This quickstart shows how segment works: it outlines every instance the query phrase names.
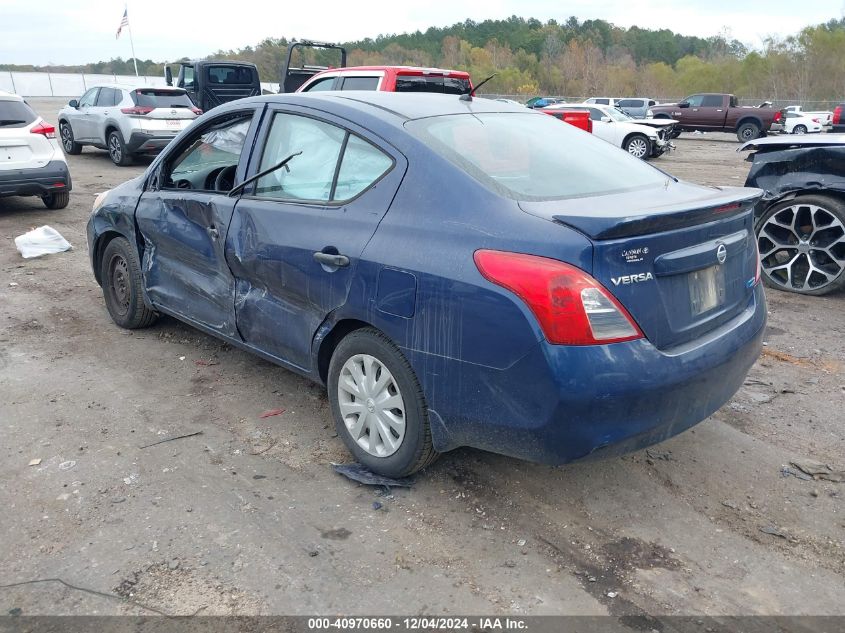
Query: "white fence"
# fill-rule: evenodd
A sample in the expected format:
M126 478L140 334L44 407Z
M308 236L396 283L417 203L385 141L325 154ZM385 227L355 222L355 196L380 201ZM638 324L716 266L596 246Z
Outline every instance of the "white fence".
M40 72L20 72L0 71L0 90L17 94L24 97L80 97L90 86L107 83L114 83L132 85L166 86L164 77L103 74L50 73ZM279 84L275 83L261 83L263 91L278 92Z

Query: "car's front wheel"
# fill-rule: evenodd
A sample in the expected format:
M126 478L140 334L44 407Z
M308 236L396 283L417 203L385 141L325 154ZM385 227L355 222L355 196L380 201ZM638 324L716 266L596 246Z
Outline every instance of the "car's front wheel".
M66 122L62 122L59 126L61 141L64 151L69 155L79 155L82 151L82 145L75 142L73 132L70 124Z
M340 341L331 358L328 376L328 395L338 435L359 462L374 472L389 477L401 477L409 475L432 463L439 454L433 448L427 409L421 387L410 365L400 351L384 334L372 328L365 328L353 332Z
M649 156L651 150L650 141L645 135L637 134L633 134L625 140L623 147L628 153L638 158L643 159Z
M101 262L100 276L106 305L111 317L118 326L128 329L137 329L147 327L156 320L157 314L144 303L142 294L143 282L138 257L128 241L123 238L115 238L110 241L105 248Z
M117 166L124 166L132 164L133 160L131 155L128 151L124 142L120 134L115 130L109 132L107 145L110 158Z
M775 204L761 217L756 229L763 278L767 285L786 291L810 295L823 295L845 286L845 204L838 200L824 196L801 196Z

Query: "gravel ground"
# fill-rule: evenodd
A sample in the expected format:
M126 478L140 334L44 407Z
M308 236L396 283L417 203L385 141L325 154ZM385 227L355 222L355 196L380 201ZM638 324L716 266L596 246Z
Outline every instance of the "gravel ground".
M69 160L75 184L68 209L50 212L36 199L0 199L0 508L0 585L50 578L125 599L95 595L52 582L0 589L0 614L19 608L23 614L143 614L147 606L169 614L459 614L845 614L845 483L806 480L781 472L792 460L813 459L845 470L845 294L810 299L769 290L770 321L765 352L734 399L708 420L662 445L617 459L549 468L464 448L444 456L409 488L385 493L350 482L331 471L330 463L349 459L331 424L326 396L318 386L165 317L149 330L126 332L112 325L89 267L84 228L95 194L142 172L145 166L115 168L103 151L88 149ZM748 167L730 135L681 136L676 152L654 162L679 177L707 184L742 184ZM75 246L71 252L24 261L14 248L13 237L43 223L55 227ZM55 122L58 100L32 100L45 119ZM168 437L199 432L189 438L140 448ZM277 407L285 412L264 419L260 413Z

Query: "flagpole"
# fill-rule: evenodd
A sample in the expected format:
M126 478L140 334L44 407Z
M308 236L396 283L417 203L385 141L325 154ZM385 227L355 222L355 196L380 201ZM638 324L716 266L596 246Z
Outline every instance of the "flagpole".
M132 36L132 32L131 25L127 19L127 26L129 33L131 47L133 59L134 69L137 78L139 75L137 65L137 59L135 54L133 37ZM125 10L128 15L128 7L129 6L125 5Z

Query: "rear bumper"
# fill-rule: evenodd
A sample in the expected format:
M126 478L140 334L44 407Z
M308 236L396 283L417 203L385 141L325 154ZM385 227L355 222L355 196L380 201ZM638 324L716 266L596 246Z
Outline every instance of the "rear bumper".
M53 160L43 167L30 169L0 170L0 197L13 196L40 196L59 191L70 191L72 187L71 177L67 165L64 161L57 161Z
M131 153L146 153L151 154L158 153L172 141L177 135L179 131L175 131L172 133L151 133L147 132L133 131L126 145L126 149Z
M845 124L832 124L830 132L834 133L845 133Z
M769 126L769 131L774 132L779 132L784 130L784 128L783 124L779 123L774 123L774 122Z
M712 333L685 346L671 350L658 350L645 339L603 346L568 347L543 343L508 369L496 370L463 364L425 388L433 410L437 423L432 426L446 436L434 440L439 451L466 445L542 463L559 464L581 459L612 456L649 446L673 436L704 420L727 402L739 388L760 353L766 320L764 291L759 285L745 311Z

